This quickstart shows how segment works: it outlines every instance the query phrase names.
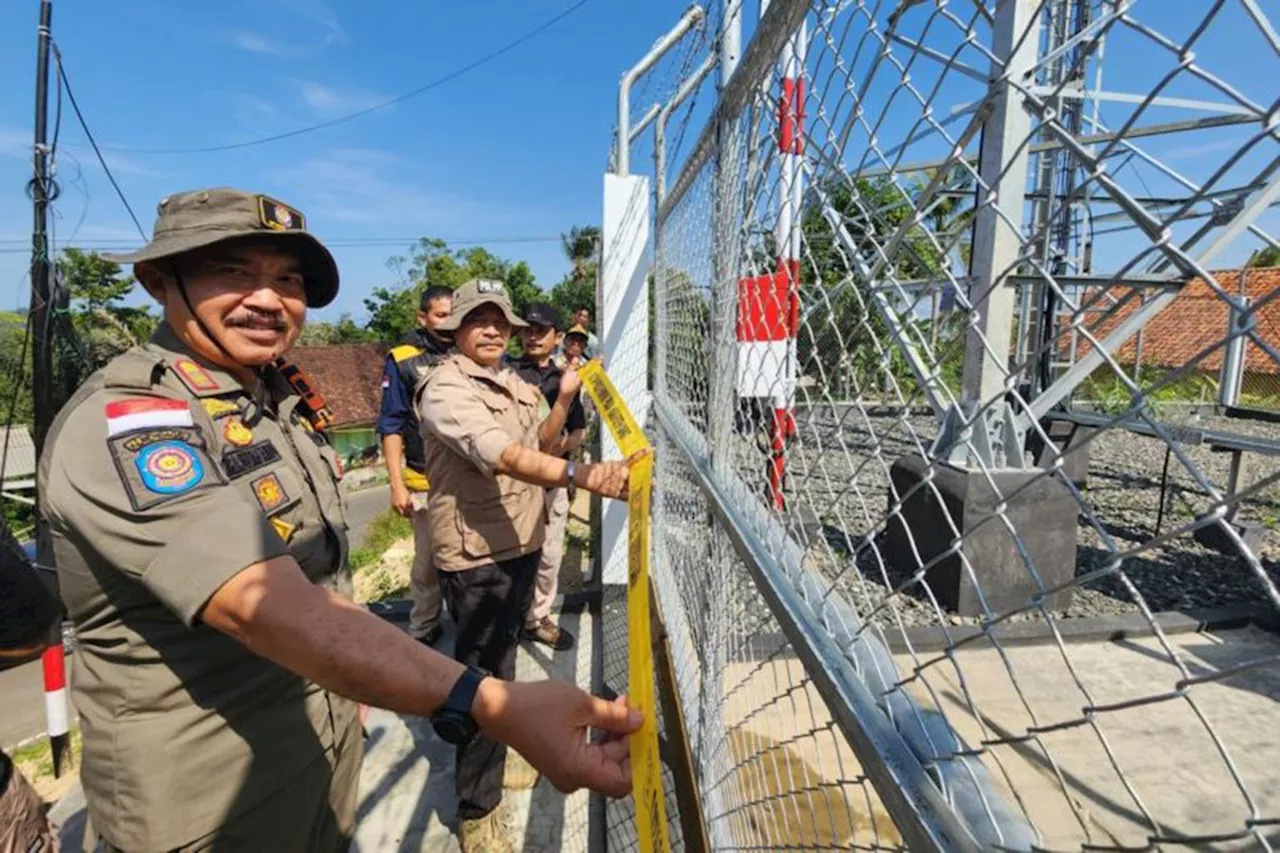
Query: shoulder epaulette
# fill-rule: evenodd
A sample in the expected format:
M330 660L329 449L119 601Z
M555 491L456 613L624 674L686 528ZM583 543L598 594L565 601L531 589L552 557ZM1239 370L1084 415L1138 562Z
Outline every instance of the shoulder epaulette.
M150 389L158 383L159 375L163 372L165 361L163 357L142 347L134 347L112 360L104 370L104 385L109 388Z
M390 352L393 358L396 362L401 362L414 357L422 353L421 349L417 347L407 344L394 347Z

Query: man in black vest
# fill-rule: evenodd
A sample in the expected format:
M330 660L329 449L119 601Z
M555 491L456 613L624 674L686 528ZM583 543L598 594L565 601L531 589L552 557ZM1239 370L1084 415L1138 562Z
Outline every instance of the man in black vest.
M382 397L377 428L390 478L391 506L401 515L411 519L414 531L415 553L410 579L411 612L409 629L412 636L429 645L438 641L444 631L440 624L441 598L426 517L428 483L425 474L425 453L419 425L412 403L416 386L449 350L451 343L434 332L438 325L450 316L452 309L452 291L443 286L432 286L423 291L417 316L418 328L411 333L403 344L392 349L388 356L382 384Z

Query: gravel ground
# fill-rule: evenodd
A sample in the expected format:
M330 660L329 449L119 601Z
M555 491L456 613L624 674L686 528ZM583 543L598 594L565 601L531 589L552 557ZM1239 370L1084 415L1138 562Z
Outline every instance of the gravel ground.
M820 519L826 536L807 551L812 566L836 581L863 614L876 611L874 619L885 627L939 624L938 612L918 587L891 596L890 588L908 576L882 564L874 536L885 529L889 467L898 456L928 447L937 432L931 416L843 408L804 409L797 413L799 437L789 456L789 492ZM1077 576L1103 567L1111 558L1103 535L1089 519L1090 513L1120 551L1138 550L1123 562L1122 571L1152 611L1175 611L1248 602L1269 603L1246 560L1204 547L1189 532L1162 544L1153 544L1166 446L1158 439L1112 428L1094 438L1078 530ZM1258 558L1274 583L1280 583L1280 482L1275 482L1240 503L1239 518L1265 526ZM1118 574L1081 584L1060 619L1136 612L1139 608ZM1211 500L1192 472L1175 457L1171 458L1162 532L1167 533L1207 510ZM1165 422L1272 438L1280 436L1277 424L1232 420L1189 408L1163 412ZM1230 455L1201 446L1185 448L1191 464L1215 487L1225 491ZM744 438L735 447L739 474L749 482L761 482L768 449ZM1278 458L1245 453L1240 483L1242 490L1278 471ZM675 515L683 515L691 497L671 487L667 489ZM979 620L943 614L949 624L975 623ZM1030 612L1014 619L1040 618ZM683 524L667 525L673 533Z

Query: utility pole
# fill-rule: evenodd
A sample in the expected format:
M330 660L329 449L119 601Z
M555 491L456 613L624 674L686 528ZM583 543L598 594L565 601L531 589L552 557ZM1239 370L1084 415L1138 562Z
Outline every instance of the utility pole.
M32 197L33 205L33 225L31 275L32 291L30 312L33 340L33 369L34 441L37 454L41 452L52 418L51 343L48 337L51 295L51 268L47 231L48 209L48 154L47 137L48 115L48 87L52 0L41 0L36 78Z
M33 218L31 277L32 292L29 318L32 338L32 371L34 415L33 436L37 459L42 451L53 416L52 340L50 319L52 305L51 266L47 230L49 195L49 154L47 141L49 64L52 6L51 0L41 0L38 32L32 184ZM49 637L49 647L42 656L47 729L50 740L55 777L60 777L68 763L70 741L64 651L60 619ZM37 565L42 571L54 564L48 526L36 511Z

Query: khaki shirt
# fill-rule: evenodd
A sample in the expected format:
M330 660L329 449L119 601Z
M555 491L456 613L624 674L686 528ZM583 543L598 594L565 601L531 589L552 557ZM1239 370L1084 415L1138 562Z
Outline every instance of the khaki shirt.
M435 564L441 570L458 571L524 556L539 549L544 541L546 513L544 489L494 472L504 449L513 442L538 450L538 431L544 406L541 392L506 367L489 369L456 352L447 357L418 388L416 404L426 443L426 475L432 486L428 499L428 518Z
M42 508L49 520L62 597L76 626L78 647L73 692L83 731L82 781L93 826L108 842L121 849L142 851L179 847L262 802L305 772L323 772L336 742L358 721L355 705L258 656L197 618L220 585L251 564L289 554L312 581L347 593L347 527L339 485L341 471L336 454L297 411L300 399L274 371L267 375L267 395L258 420L245 389L230 375L197 360L165 325L149 343L119 356L80 387L52 425L40 466Z

